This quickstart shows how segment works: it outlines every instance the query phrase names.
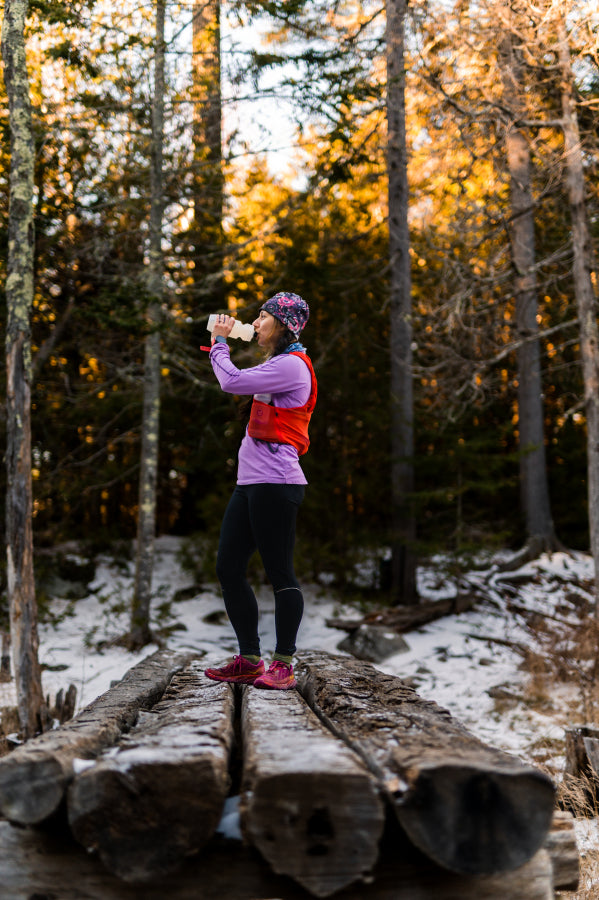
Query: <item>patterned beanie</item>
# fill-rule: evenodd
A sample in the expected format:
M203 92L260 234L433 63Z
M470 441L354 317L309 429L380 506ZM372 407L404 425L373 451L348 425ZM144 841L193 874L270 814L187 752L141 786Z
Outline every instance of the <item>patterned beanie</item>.
M305 326L309 318L309 309L308 305L299 295L289 292L279 292L265 302L261 308L272 315L285 325L294 336L297 338Z

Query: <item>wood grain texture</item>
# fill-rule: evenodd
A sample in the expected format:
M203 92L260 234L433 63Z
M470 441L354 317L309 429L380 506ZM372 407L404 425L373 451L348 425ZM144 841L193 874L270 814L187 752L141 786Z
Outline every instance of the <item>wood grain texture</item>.
M572 813L556 809L553 816L551 827L546 839L544 847L548 852L552 861L553 883L555 890L568 891L575 891L578 887L580 876L580 859Z
M260 852L276 873L288 875L316 896L324 897L366 876L375 863L384 822L383 807L376 785L359 757L325 728L295 692L265 691L244 687L242 707L243 766L242 824L244 835Z
M400 822L414 844L439 865L464 874L492 874L520 867L542 847L550 826L554 801L554 787L547 775L515 758L478 740L434 702L423 700L410 686L366 663L322 652L306 651L298 654L297 676L301 693L320 718L363 758L384 789Z
M144 882L175 870L187 856L197 853L212 836L220 818L230 782L228 768L234 732L234 695L231 685L207 681L197 660L174 677L162 701L141 716L139 724L121 741L120 745L75 777L68 790L68 818L73 835L86 849L96 851L107 868L126 881Z
M57 811L74 774L74 761L79 758L91 759L118 740L123 732L135 724L140 710L151 708L162 696L172 677L189 661L193 654L162 650L143 660L127 672L123 679L80 712L74 719L57 729L42 734L17 748L9 755L0 760L0 811L8 820L24 825L40 823Z
M181 870L173 876L158 878L140 888L122 881L106 869L95 856L87 854L72 840L64 836L47 834L37 829L14 828L9 823L0 821L0 881L3 900L30 900L34 897L67 900L142 900L232 900L309 900L313 895L289 878L271 873L267 863L255 851L236 842L212 841L202 854L185 862ZM551 863L546 851L542 850L521 869L500 875L472 877L455 874L435 866L427 860L413 860L417 852L412 847L409 860L397 852L391 860L387 856L375 866L372 881L347 887L335 894L335 900L552 900Z

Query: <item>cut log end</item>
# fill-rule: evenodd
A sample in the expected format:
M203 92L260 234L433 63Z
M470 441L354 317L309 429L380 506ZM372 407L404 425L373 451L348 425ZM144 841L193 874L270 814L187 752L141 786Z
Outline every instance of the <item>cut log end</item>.
M378 854L378 842L383 826L381 805L377 794L367 779L360 775L332 778L330 773L322 775L314 773L295 773L292 779L287 776L260 779L251 797L251 813L243 816L245 837L254 844L276 873L290 876L315 896L326 897L348 884L368 875L376 862Z
M190 652L159 651L137 664L112 688L97 698L74 719L56 729L45 732L16 748L10 755L0 760L0 813L15 824L26 825L39 824L54 814L62 803L66 790L74 775L73 766L75 758L90 759L95 757L106 747L114 743L137 719L140 709L150 708L159 700L172 678L193 657Z
M97 852L104 865L125 882L142 883L167 874L179 867L183 858L198 852L212 835L219 821L223 802L222 773L211 771L210 761L201 761L193 767L175 762L171 765L135 766L135 779L129 779L126 771L120 771L105 763L95 771L91 769L79 776L69 788L69 823L74 837L89 851ZM203 787L190 795L191 782Z
M244 751L242 829L247 839L254 844L276 873L289 876L315 896L325 897L363 878L375 864L384 823L384 809L377 787L360 758L329 732L294 692L262 692L247 688L243 695L242 718Z
M0 769L0 809L6 820L23 825L37 825L53 814L61 803L69 778L58 760L50 755L33 756L23 761L6 757Z
M76 778L68 789L68 816L73 836L89 850L95 850L106 867L127 883L146 882L169 874L180 866L184 859L197 853L212 836L220 818L230 782L228 764L233 738L234 695L230 685L208 682L195 661L174 677L163 700L149 713L142 714L137 725L127 736L112 755L103 758Z
M483 743L452 718L448 711L423 698L400 680L363 663L328 654L307 651L298 654L297 678L301 693L323 722L355 749L380 780L402 826L414 844L441 867L465 875L493 874L517 869L541 847L549 829L554 803L555 788L549 776L516 758Z
M554 785L542 772L523 766L521 771L508 772L477 770L470 766L442 765L419 771L417 780L405 801L395 804L398 819L414 844L440 865L452 871L473 875L498 873L519 868L541 848L550 827L554 806Z

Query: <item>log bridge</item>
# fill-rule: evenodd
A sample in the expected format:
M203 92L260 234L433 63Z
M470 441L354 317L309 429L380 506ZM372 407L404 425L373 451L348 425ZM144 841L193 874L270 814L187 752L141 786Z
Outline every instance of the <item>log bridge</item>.
M161 650L134 666L124 678L69 722L14 749L0 761L0 881L3 900L49 897L107 900L192 900L295 900L333 896L345 900L549 900L557 889L574 889L578 881L578 856L571 818L554 810L554 785L544 773L478 740L435 703L422 699L411 686L359 660L310 650L297 656L298 691L270 692L208 681L203 674L203 665L194 654ZM227 796L238 796L242 842L218 831Z

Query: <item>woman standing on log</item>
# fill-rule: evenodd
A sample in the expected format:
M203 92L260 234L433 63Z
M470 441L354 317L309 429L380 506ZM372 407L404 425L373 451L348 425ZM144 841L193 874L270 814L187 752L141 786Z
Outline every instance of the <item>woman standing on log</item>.
M214 329L210 361L222 390L237 395L254 395L248 427L239 451L237 484L228 505L222 522L216 569L223 593L226 610L237 636L239 653L232 662L219 668L207 668L204 673L213 680L253 684L257 687L286 690L295 687L292 662L296 638L303 613L303 597L294 572L293 557L297 511L303 499L306 481L298 459L309 449L308 425L316 400L317 386L313 368L298 337L309 319L308 304L298 294L282 292L265 301L254 324L258 344L266 353L266 362L242 371L231 362L226 340L236 319L225 315L218 316ZM257 548L274 591L276 642L274 657L267 671L261 658L258 630L258 604L246 577L248 561Z

